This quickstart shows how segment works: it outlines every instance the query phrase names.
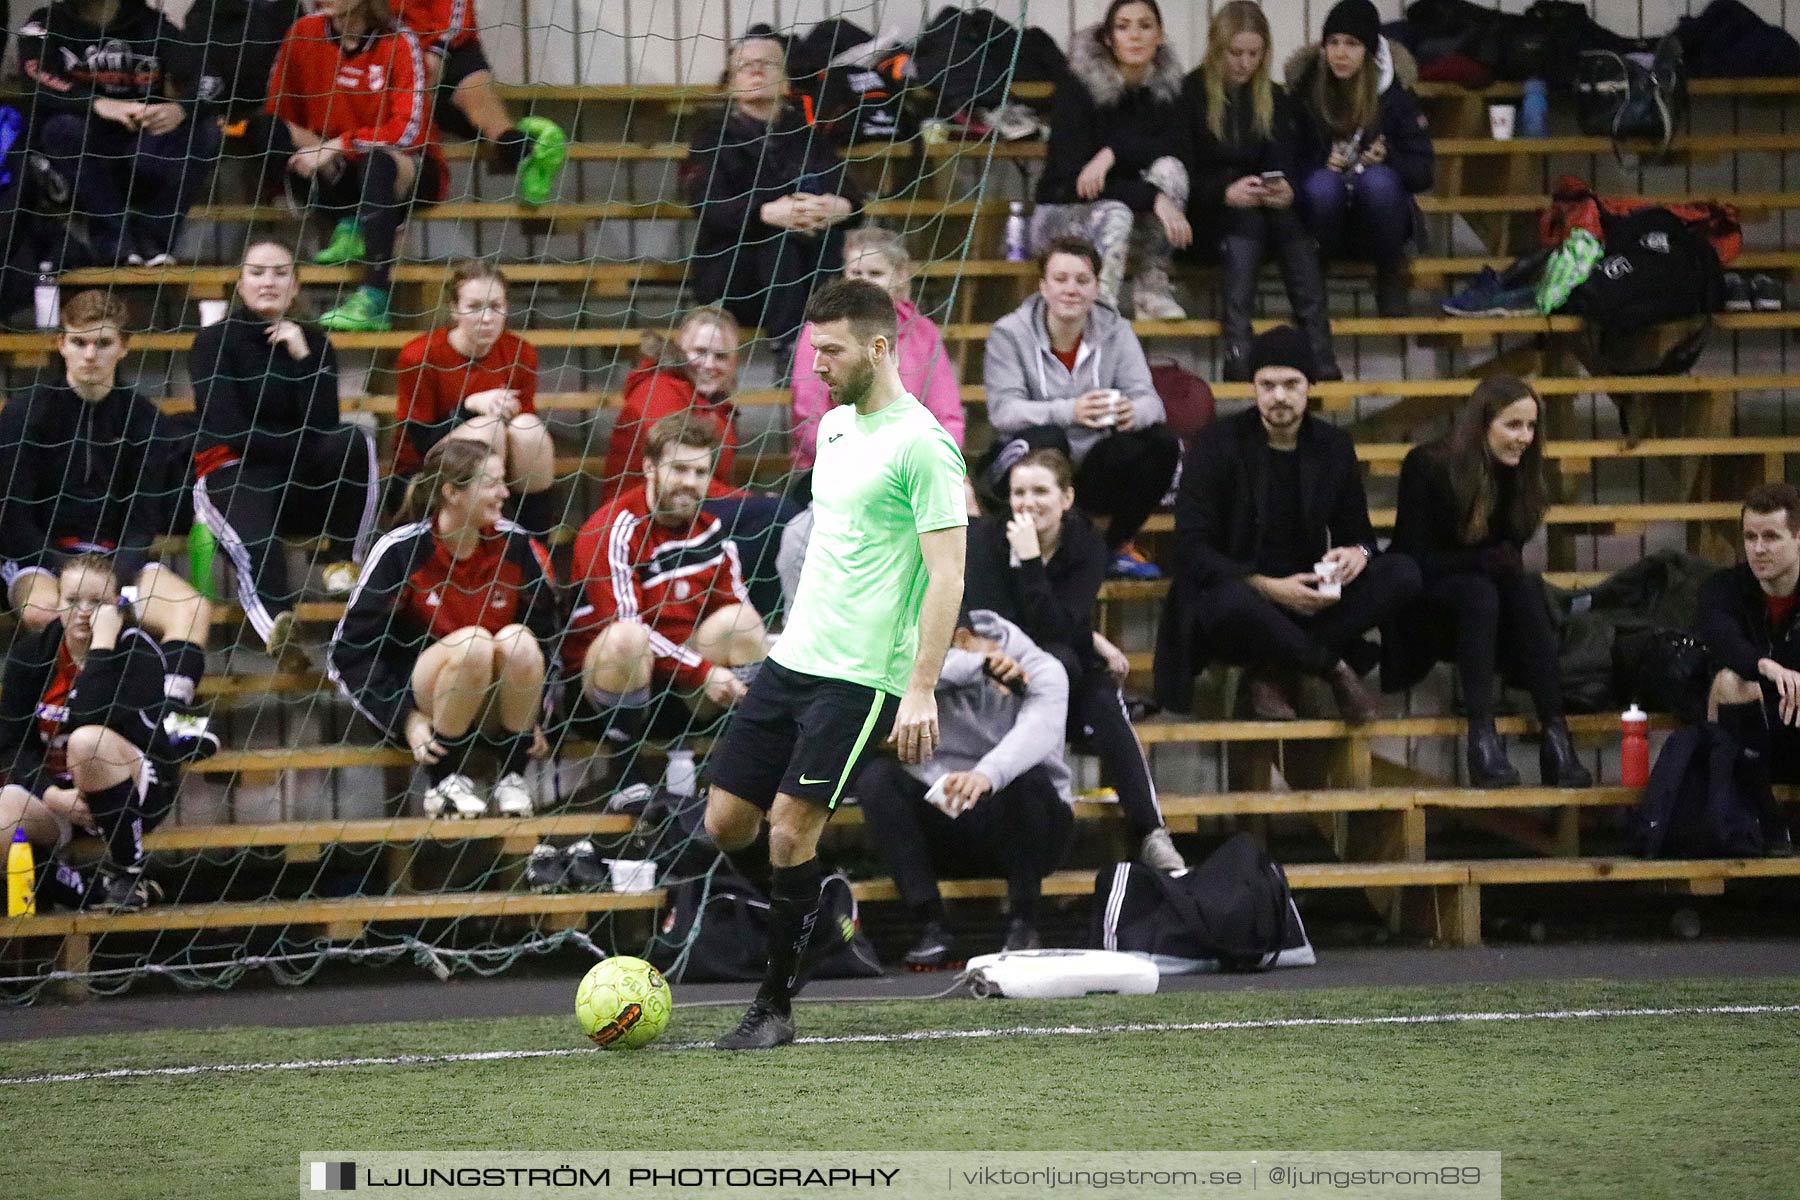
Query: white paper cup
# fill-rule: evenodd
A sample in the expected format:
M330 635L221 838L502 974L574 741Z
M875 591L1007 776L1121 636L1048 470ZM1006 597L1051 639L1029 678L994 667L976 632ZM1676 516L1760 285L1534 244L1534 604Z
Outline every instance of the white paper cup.
M1322 560L1315 563L1313 569L1319 580L1314 589L1319 595L1334 599L1341 599L1342 585L1338 578L1341 565L1337 561Z
M1517 106L1512 104L1490 104L1488 109L1491 137L1497 141L1511 140L1515 134L1517 111Z
M1105 394L1108 411L1098 418L1099 423L1104 426L1111 426L1116 424L1124 398L1123 393L1117 389L1106 389Z
M218 324L225 320L228 312L228 301L216 299L203 299L198 302L200 326L206 327Z
M656 862L649 860L605 859L609 869L609 882L612 891L620 893L646 893L654 890L656 885Z

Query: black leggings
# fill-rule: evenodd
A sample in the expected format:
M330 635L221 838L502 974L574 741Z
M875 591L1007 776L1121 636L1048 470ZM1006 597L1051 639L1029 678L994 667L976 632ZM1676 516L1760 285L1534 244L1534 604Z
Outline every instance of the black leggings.
M1108 550L1114 552L1134 537L1168 491L1181 452L1177 438L1165 425L1106 436L1089 450L1075 474L1074 485L1078 505L1098 522L1105 519L1104 537Z
M947 873L975 876L1000 871L1006 877L1011 915L1034 921L1043 877L1059 868L1073 839L1073 815L1042 767L1035 767L953 819L924 799L928 789L892 757L871 758L857 778L856 791L872 839L889 866L903 901L917 913L939 902L938 877L940 867Z
M421 156L416 161L415 179L403 193L398 184L399 164L395 152L380 148L370 149L354 160L342 160L343 170L329 181L316 175L309 178L285 169L286 158L298 149L285 123L277 120L268 130L269 158L281 160L286 189L296 205L317 210L333 220L355 219L365 241L365 284L388 290L400 225L404 223L433 163Z
M1135 842L1164 824L1147 758L1132 729L1121 690L1103 664L1081 656L1065 645L1056 644L1043 647L1062 664L1069 678L1069 696L1067 734L1070 740L1084 740L1100 760L1104 779L1114 788Z
M1440 658L1453 655L1460 677L1468 719L1489 721L1493 718L1499 648L1504 645L1508 664L1506 677L1529 691L1541 722L1563 716L1563 702L1557 660L1557 642L1538 575L1526 573L1492 575L1476 571L1439 576L1426 582L1421 595L1438 633Z
M360 562L375 521L379 494L374 442L366 430L353 426L344 426L309 436L303 464L277 466L257 464L221 467L198 481L194 489L196 510L232 564L239 600L251 625L266 644L275 615L290 609L297 598L290 583L282 537L311 537L324 534L349 547L354 560Z

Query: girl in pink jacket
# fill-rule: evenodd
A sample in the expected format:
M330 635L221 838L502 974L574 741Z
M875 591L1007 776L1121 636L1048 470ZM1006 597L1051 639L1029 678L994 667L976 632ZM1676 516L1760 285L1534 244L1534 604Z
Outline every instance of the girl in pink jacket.
M964 440L964 415L955 365L950 361L936 324L922 314L908 296L912 262L898 233L864 226L847 232L844 277L869 282L886 289L892 295L898 320L899 372L906 389L938 419L960 448ZM810 469L815 459L818 421L831 408L827 387L814 373L809 327L803 327L797 344L792 373L794 470Z

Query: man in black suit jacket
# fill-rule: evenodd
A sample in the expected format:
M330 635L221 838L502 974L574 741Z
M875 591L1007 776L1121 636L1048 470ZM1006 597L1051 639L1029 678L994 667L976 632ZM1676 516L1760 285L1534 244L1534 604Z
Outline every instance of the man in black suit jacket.
M1344 719L1360 723L1376 716L1376 701L1360 681L1378 655L1363 635L1415 596L1421 585L1418 567L1405 555L1378 552L1353 444L1346 432L1306 412L1312 362L1302 336L1286 325L1255 338L1248 358L1256 391L1256 408L1219 420L1200 435L1184 463L1176 506L1175 579L1160 627L1155 667L1157 697L1167 708L1190 708L1193 676L1213 658L1250 668L1250 709L1260 719L1293 719L1290 688L1299 675L1313 675L1329 683ZM1329 563L1330 579L1314 568Z

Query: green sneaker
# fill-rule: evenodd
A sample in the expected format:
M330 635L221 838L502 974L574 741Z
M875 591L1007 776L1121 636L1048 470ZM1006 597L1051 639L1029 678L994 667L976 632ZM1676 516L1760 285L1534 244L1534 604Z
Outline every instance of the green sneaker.
M531 145L518 170L518 195L522 203L535 208L551 200L557 179L568 157L566 133L557 125L545 117L524 117L515 126L530 139Z
M358 225L352 218L338 222L327 245L316 254L313 261L318 265L338 265L361 260L366 252L365 243Z
M324 313L319 319L319 324L327 330L339 332L385 332L390 329L388 294L372 285L358 288L338 306Z

